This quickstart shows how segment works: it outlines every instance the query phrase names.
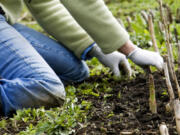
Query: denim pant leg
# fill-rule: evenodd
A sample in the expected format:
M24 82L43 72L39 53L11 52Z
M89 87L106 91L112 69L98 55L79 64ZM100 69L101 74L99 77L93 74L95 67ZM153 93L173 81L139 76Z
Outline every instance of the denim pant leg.
M8 115L18 109L26 108L31 107L38 107L43 106L50 107L62 104L65 97L65 92L63 84L55 73L38 53L29 43L24 37L11 26L6 22L4 17L0 15L0 75L3 79L0 80L0 100L2 104L3 112Z
M27 39L30 43L41 55L56 73L64 83L68 83L84 81L82 80L86 79L89 75L89 71L88 67L85 62L80 60L70 51L61 44L50 38L38 32L23 25L19 24L16 24L12 26Z

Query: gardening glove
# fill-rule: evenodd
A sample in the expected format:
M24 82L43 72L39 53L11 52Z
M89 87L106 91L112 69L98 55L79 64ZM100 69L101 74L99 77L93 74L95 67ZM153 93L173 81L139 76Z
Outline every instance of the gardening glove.
M128 57L130 59L136 64L142 67L150 66L150 65L154 66L159 70L163 70L163 63L164 63L163 59L160 55L159 53L145 50L142 49L137 47L134 51L129 54Z
M124 54L120 53L116 51L112 53L108 54L104 54L101 50L96 44L89 53L89 54L91 57L95 57L104 65L110 68L114 75L119 77L120 76L121 76L120 70L129 77L133 74L132 73L130 65Z

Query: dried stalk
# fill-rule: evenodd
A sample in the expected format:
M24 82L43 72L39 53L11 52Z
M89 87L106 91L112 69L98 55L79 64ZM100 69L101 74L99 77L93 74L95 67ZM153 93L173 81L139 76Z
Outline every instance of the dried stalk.
M141 14L144 19L148 25L148 16L146 12L145 11L141 11Z
M170 36L168 30L168 26L166 21L165 18L163 11L162 0L158 0L160 7L160 12L161 18L163 25L163 26L165 30L166 44L167 49L168 53L168 55L170 58L171 67L173 68L174 71L174 65L173 67L174 63L173 65L174 60L172 50L172 46L170 44Z
M128 24L128 31L133 32L132 26L131 25L131 21L132 23L131 17L128 16L126 19Z
M169 34L167 22L166 23L165 17L163 13L164 9L163 11L162 0L158 0L160 7L160 12L162 23L164 29L166 40L165 38L166 42L166 46L169 58L168 56L167 60L168 64L168 69L170 70L168 70L170 74L171 79L175 80L173 73L174 67L174 60L172 50L172 48L170 44L170 36Z
M157 113L157 109L156 98L155 90L154 79L152 74L149 74L149 89L150 93L149 104L151 112L155 114Z
M178 134L179 135L180 135L180 101L179 100L175 100L174 103L174 109L176 121L176 127Z
M166 15L166 20L167 24L171 24L173 21L172 11L171 11L170 7L166 4L164 5L165 9L166 13L165 11Z
M160 32L164 35L164 30L165 32L164 27L160 21L159 20L158 24Z
M148 21L149 29L151 36L153 45L156 52L160 52L159 51L156 40L154 29L154 25L152 20L152 16L150 15L148 15Z
M180 73L180 43L178 43L178 73Z
M170 44L170 33L169 26L168 26L163 13L162 0L158 0L160 7L160 12L162 21L165 29L166 43L169 59L168 58L169 64L172 68L171 68L173 71L173 77L176 84L176 87L178 91L178 95L180 99L180 89L177 79L174 68L174 61L172 51L172 46ZM177 130L179 135L180 135L180 102L179 100L175 100L174 92L173 91L169 77L167 65L165 62L164 66L164 70L166 79L166 83L168 88L168 90L170 97L170 102L173 106L174 112L175 112L176 124Z
M170 61L170 57L166 55L165 54L164 58L167 63L168 69L170 76L170 77L173 81L174 80L173 76L174 78L173 74L173 71L172 66Z
M180 100L180 88L177 78L175 71L173 71L173 75L175 80L174 79L176 87L176 88L178 92L178 96Z
M174 30L174 33L176 41L178 48L178 73L180 73L180 42L178 40L178 33L176 27Z
M170 36L171 38L170 33L169 27L168 25L166 20L165 22L165 18L163 13L162 0L158 0L160 5L160 11L163 24L165 28L166 44L169 58L168 60L169 66L171 69L170 68L170 73L172 77L175 82L178 93L179 99L180 97L180 88L177 78L175 71L174 64L174 60L172 50L172 46L170 44ZM169 12L169 16L171 16L171 12L170 14ZM170 8L169 11L170 12Z
M178 80L176 75L175 69L173 70L173 77L176 85L176 88L178 92L178 96L180 100L180 87L178 82ZM180 44L178 40L177 32L175 28L175 38L178 46L178 63L180 63ZM179 65L179 64L178 64ZM174 66L174 65L173 65ZM179 68L179 67L178 68Z
M175 114L176 122L176 126L178 134L179 135L180 135L180 101L179 100L175 100L174 94L171 83L169 77L167 65L167 63L164 64L164 69L166 81L167 87L168 87L168 91L170 96L170 104L173 105L174 112Z
M153 23L155 18L155 13L151 10L149 10L149 12L152 18Z
M165 123L162 123L159 128L160 132L160 135L169 135L169 132L167 127Z
M171 66L173 65L170 64L170 60L168 56L165 56L165 59L168 64L168 68L170 71L169 72L171 76L171 79L172 77L175 83L176 87L176 88L178 92L178 96L180 100L180 88L177 77L174 69L173 71Z
M168 91L170 98L170 103L174 103L173 102L175 98L175 97L172 86L170 80L168 69L166 61L164 64L164 71L166 82L167 88L168 86Z

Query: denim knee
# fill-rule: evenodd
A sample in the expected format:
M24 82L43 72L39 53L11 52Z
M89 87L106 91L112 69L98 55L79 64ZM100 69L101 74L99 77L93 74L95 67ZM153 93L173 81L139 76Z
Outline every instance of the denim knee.
M49 97L54 98L58 101L58 104L62 104L62 101L64 101L66 97L66 94L65 89L63 83L59 80L54 80L50 79L52 80L48 79L48 80L46 79L42 79L44 80L39 80L39 84L40 83L42 88L45 88L45 91L49 92L51 96Z
M85 63L83 60L82 65L79 69L80 71L78 75L77 74L77 79L75 80L73 80L79 82L84 80L88 78L89 76L89 69L86 63Z
M64 86L62 82L57 80L46 80L42 79L44 80L38 80L39 84L39 86L37 86L37 89L35 85L35 89L39 90L41 89L43 90L41 94L40 93L40 97L45 97L44 98L44 104L42 101L42 104L39 104L40 105L36 107L44 106L46 107L61 106L63 104L66 97L66 94ZM37 101L38 99L40 103L41 103L41 98L39 100L37 97Z
M32 107L35 108L43 106L46 107L52 107L59 106L63 104L66 96L64 86L61 81L56 80L27 78L16 78L18 79L10 80L2 79L0 82L2 85L0 88L0 95L2 103L3 113L7 116L19 109L28 108Z
M72 71L68 73L63 75L59 75L60 79L62 80L64 84L74 83L81 82L89 77L89 69L87 65L83 60L81 63L81 64L75 66L77 66L75 69L74 67Z

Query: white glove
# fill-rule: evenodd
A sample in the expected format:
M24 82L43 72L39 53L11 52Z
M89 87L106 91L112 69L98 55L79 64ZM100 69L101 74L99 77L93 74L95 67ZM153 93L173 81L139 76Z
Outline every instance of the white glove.
M130 59L136 64L143 67L152 65L153 66L157 67L157 69L162 70L163 70L163 63L164 63L163 59L160 55L159 53L145 50L142 49L137 47L134 51L129 54L128 57Z
M104 54L101 50L97 45L95 45L90 52L89 55L95 57L104 65L110 68L114 75L117 76L121 76L120 70L121 71L123 72L121 73L125 73L129 78L132 74L132 71L129 63L128 60L127 60L125 55L116 51L112 53L108 54Z

